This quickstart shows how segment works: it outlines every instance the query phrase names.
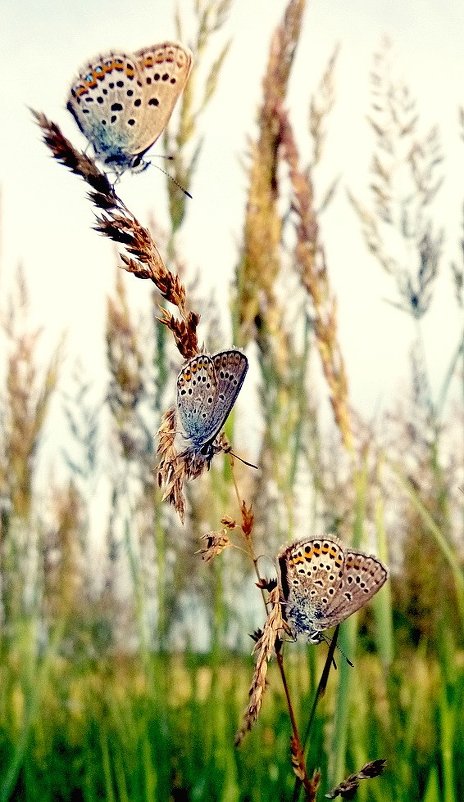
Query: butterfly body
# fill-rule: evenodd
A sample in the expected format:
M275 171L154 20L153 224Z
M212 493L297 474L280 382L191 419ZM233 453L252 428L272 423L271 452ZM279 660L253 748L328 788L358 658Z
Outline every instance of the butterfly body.
M318 643L323 639L322 632L340 623L366 604L384 584L388 575L387 569L376 557L348 549L334 536L304 539L283 548L278 555L281 588L284 606L284 615L295 638L303 634L309 642Z
M98 158L109 168L120 174L127 169L139 171L149 165L141 157L154 144L165 128L178 98L185 86L192 66L192 55L189 50L173 41L138 50L135 54L114 53L98 56L80 70L70 89L67 106L80 129L92 145Z

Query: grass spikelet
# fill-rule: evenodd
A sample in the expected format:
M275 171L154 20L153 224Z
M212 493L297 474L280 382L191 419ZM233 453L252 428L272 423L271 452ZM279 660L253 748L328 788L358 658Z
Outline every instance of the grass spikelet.
M269 592L269 603L270 609L261 636L255 645L253 652L256 654L256 664L249 692L249 703L243 718L242 725L235 738L235 745L239 746L247 732L251 729L256 722L260 712L264 693L266 686L266 678L269 660L275 653L276 643L279 636L286 627L282 614L279 588L276 587Z
M227 528L225 527L222 531L216 532L212 532L202 535L201 540L205 541L205 545L198 551L203 561L208 562L220 554L224 549L232 546L233 545L227 533Z
M157 453L159 457L157 476L159 486L164 488L163 498L173 505L178 513L181 521L184 522L185 516L185 500L183 492L183 488L186 475L185 463L179 459L179 454L175 448L176 426L176 416L175 411L172 407L163 414L157 437L158 437Z
M443 182L443 177L439 171L443 158L438 130L435 126L425 133L420 132L417 104L405 82L393 75L392 48L387 39L375 55L371 78L371 112L368 119L375 136L376 146L371 163L370 208L350 194L350 199L360 219L366 244L379 263L395 280L398 300L391 303L418 320L426 313L430 305L442 251L443 232L435 229L432 204ZM396 242L395 249L390 243Z
M117 204L117 199L112 186L106 174L99 169L92 158L74 148L70 141L63 135L58 125L47 118L45 114L31 109L32 113L43 133L44 142L49 148L54 158L89 184L96 194L92 198L98 207L111 209Z
M339 796L346 799L352 799L357 791L361 780L371 779L377 777L385 770L386 764L386 759L377 759L377 760L366 763L359 771L351 775L338 785L326 794L326 798L333 799Z

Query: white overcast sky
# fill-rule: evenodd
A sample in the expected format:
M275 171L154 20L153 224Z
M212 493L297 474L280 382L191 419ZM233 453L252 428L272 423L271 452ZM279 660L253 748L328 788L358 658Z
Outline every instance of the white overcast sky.
M458 255L464 185L464 144L459 141L458 108L464 101L463 66L464 3L448 0L312 0L307 6L303 32L294 66L288 105L304 151L308 101L337 42L341 45L336 81L337 105L331 117L324 165L319 177L321 189L337 174L341 180L337 197L322 225L332 283L338 299L341 341L348 366L353 403L368 417L390 406L408 390L408 348L414 333L409 319L384 300L396 298L393 284L366 252L357 220L346 199L346 187L362 199L367 199L368 169L373 140L367 121L371 60L385 34L393 41L398 71L418 101L423 131L437 122L442 135L446 178L437 206L437 224L446 224L446 253L431 312L423 327L431 377L437 391L463 326L454 302L448 262ZM51 160L26 107L44 110L79 147L85 144L65 106L68 85L79 66L95 54L110 49L134 50L174 36L173 3L168 0L28 0L1 0L0 49L2 62L0 147L1 157L2 225L1 300L10 289L15 267L21 262L26 273L34 321L44 326L44 343L51 347L66 329L68 366L78 357L86 367L89 379L101 380L104 350L103 329L105 295L114 285L114 253L110 243L91 230L92 215L82 182ZM205 290L225 299L239 243L246 192L246 178L241 164L249 137L253 135L271 34L286 7L284 0L235 0L229 19L215 47L231 37L232 46L217 94L202 122L205 144L181 241L192 276L200 270ZM123 177L118 191L144 222L164 206L164 176L152 168L141 175ZM135 305L143 306L149 286L126 275ZM185 44L190 44L187 12ZM190 9L190 0L182 0L181 9Z

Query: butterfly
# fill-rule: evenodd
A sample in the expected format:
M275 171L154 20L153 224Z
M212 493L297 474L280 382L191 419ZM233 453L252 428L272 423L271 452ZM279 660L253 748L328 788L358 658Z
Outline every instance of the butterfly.
M220 352L214 355L200 354L190 359L180 372L177 379L177 407L179 418L194 455L201 457L209 464L215 452L214 442L229 415L244 381L248 368L248 361L245 355L235 349Z
M144 161L143 156L159 137L167 125L177 100L185 87L192 65L192 54L188 49L177 43L168 41L138 51L133 54L111 53L99 56L80 70L70 89L67 106L81 131L93 146L96 156L105 166L119 174L128 169L138 172L146 168L150 162Z
M295 639L302 633L310 643L318 643L323 639L322 632L340 623L362 607L380 590L388 576L387 568L375 557L346 548L336 537L331 535L326 537L303 539L283 548L278 556L284 616Z

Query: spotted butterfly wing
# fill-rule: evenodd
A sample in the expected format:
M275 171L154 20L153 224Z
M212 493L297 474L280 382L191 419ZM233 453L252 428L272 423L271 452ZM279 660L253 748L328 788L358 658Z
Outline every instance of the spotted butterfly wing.
M137 51L135 55L140 73L142 77L144 98L144 112L142 120L140 137L137 143L137 153L142 154L152 146L165 128L170 118L177 100L186 85L192 66L192 52L178 44L169 42Z
M177 406L180 419L187 437L198 451L213 441L225 423L243 383L248 367L248 359L239 351L233 349L221 352L212 357L202 354L191 359L180 372L177 381Z
M248 361L246 355L235 349L217 353L213 357L213 361L217 383L217 395L212 414L209 427L205 441L213 440L222 429L230 413L242 386L248 369Z
M200 354L190 360L181 370L177 379L177 406L179 417L187 438L191 440L195 448L199 449L205 442L205 434L209 429L209 423L217 396L217 381L213 361L208 355Z
M132 111L140 107L143 101L143 89L135 59L128 54L120 53L112 53L96 57L93 61L82 67L72 85L67 105L68 109L74 117L79 128L92 145L98 158L110 167L124 169L131 165L135 145L138 135L137 125L132 122Z
M388 575L387 569L376 557L346 549L344 570L340 585L336 595L330 600L325 610L325 614L318 622L322 630L329 628L342 621L365 605L385 583Z
M280 582L283 596L285 601L284 614L295 636L306 634L309 640L320 641L319 632L322 628L319 623L325 613L329 600L337 594L344 568L344 551L338 540L326 538L322 539L317 538L298 541L283 549L279 555Z

